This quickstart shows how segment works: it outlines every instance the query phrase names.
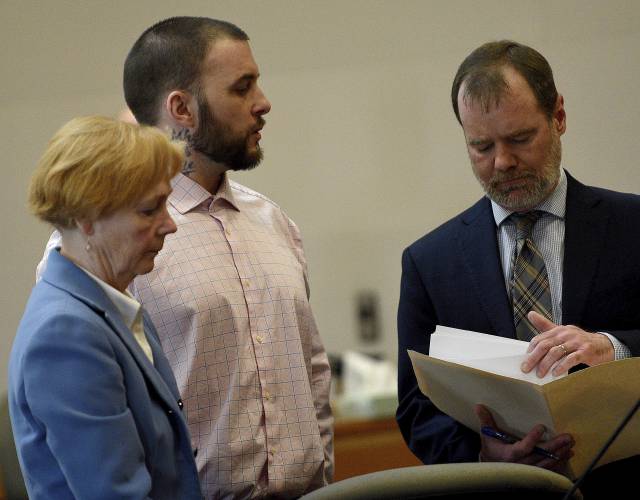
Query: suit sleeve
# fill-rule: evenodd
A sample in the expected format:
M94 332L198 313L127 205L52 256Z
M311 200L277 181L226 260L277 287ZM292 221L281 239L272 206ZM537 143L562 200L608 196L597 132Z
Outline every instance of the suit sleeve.
M620 342L629 350L630 356L635 357L640 356L640 330L628 330L624 331L614 330L605 330L605 331L614 337Z
M46 431L46 442L75 498L96 499L138 499L147 497L151 489L151 478L146 468L144 452L132 414L128 406L123 376L114 352L97 322L72 316L58 316L45 323L33 337L24 354L23 367L25 397L33 419Z
M407 444L413 453L426 464L477 461L480 447L476 433L461 425L437 409L419 389L407 351L409 349L427 354L429 349L429 338L438 323L437 314L411 253L411 247L404 251L402 258L402 272L400 298L398 312L398 394L399 404L396 414L398 425Z

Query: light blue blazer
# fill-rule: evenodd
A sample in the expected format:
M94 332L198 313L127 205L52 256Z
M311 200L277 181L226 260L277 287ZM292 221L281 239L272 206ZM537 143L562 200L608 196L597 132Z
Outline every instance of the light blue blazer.
M160 346L156 331L146 314L144 318L145 332L155 360L152 365L122 320L119 312L96 283L83 271L57 251L52 251L43 278L33 289L15 339L9 362L9 400L12 425L19 457L30 499L202 499L188 430L174 377Z

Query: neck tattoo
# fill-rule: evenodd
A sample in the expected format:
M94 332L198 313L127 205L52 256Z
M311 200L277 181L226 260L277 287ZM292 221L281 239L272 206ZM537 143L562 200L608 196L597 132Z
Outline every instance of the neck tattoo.
M182 175L189 176L195 172L195 167L194 162L192 158L192 150L191 146L192 138L192 133L188 129L184 128L179 130L172 130L172 140L176 141L180 141L184 142L185 146L184 150L185 156L184 163L182 169Z

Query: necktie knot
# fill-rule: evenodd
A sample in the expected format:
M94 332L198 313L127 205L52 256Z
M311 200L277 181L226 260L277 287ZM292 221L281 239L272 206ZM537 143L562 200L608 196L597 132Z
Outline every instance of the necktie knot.
M535 224L544 213L536 210L523 213L514 213L510 216L516 227L516 240L518 241L525 240L531 236L532 229Z

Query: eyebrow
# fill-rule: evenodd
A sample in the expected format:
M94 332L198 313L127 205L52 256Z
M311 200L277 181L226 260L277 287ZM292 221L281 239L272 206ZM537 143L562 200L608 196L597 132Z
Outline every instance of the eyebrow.
M526 135L534 133L537 129L537 127L531 127L529 128L516 131L508 136L509 137L511 138L523 135Z
M258 79L259 75L258 73L246 73L241 76L232 82L231 87L238 84L242 82L256 80Z
M526 135L534 133L538 129L535 127L518 130L508 135L507 138L512 138L517 137L522 135ZM473 138L468 141L468 145L473 146L479 146L491 143L493 140L482 138Z
M491 140L487 139L472 139L468 141L468 144L471 146L478 146L487 144L491 142Z
M170 195L173 191L173 188L170 188L168 192L162 192L144 199L140 200L141 203L149 203L157 201L161 201L163 199L168 199Z

